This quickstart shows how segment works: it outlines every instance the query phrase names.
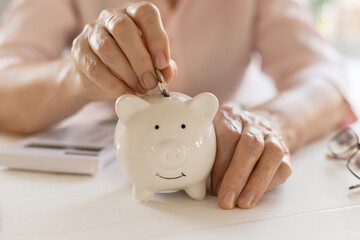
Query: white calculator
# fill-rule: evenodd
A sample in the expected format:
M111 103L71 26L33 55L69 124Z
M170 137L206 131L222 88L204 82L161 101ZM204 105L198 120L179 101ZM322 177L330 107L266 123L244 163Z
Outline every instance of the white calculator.
M102 169L108 163L116 159L115 154L113 138L116 125L115 121L102 121L95 125L72 125L64 127L57 127L26 138L15 144L4 149L0 149L0 166L4 166L9 168L31 170L83 174L94 174Z

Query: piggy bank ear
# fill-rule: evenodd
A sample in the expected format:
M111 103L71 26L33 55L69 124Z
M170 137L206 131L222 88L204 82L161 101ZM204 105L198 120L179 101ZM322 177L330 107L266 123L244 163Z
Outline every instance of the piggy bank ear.
M188 101L189 106L197 112L201 114L211 122L214 118L217 112L219 107L219 103L218 100L215 95L206 92L198 95Z
M141 98L131 94L125 94L123 95L117 99L115 106L116 113L119 118L120 121L124 124L126 124L132 115L143 110L149 106L150 104Z

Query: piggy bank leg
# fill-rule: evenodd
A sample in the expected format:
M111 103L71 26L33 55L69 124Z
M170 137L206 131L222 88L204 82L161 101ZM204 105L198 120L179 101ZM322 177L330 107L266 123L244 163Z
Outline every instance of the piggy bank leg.
M196 185L194 185L185 189L184 189L187 194L192 198L198 200L203 200L205 198L206 192L206 181L204 181Z
M133 195L136 200L143 202L147 202L155 193L152 191L136 187L137 186L133 186Z

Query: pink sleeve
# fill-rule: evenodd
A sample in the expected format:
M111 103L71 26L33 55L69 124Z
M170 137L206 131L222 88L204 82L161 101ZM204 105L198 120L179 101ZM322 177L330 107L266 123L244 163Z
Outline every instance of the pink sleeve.
M346 74L340 58L336 51L319 35L313 26L313 20L308 10L295 0L259 0L259 5L256 25L255 42L255 50L259 52L262 57L262 70L271 77L272 77L279 91L285 90L300 81L314 80L319 81L327 81L337 88L347 101L348 87ZM341 125L348 124L357 120L349 104L349 112Z
M28 61L38 61L55 59L61 57L63 50L70 45L75 33L77 29L77 21L74 7L71 0L14 0L10 5L3 15L0 30L0 68Z

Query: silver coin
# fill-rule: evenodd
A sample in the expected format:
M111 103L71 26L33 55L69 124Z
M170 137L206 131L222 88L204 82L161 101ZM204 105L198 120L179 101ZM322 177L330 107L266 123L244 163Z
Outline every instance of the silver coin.
M158 85L161 92L165 97L169 97L170 96L169 93L167 85L164 78L162 74L159 70L155 69L155 71L158 81Z

